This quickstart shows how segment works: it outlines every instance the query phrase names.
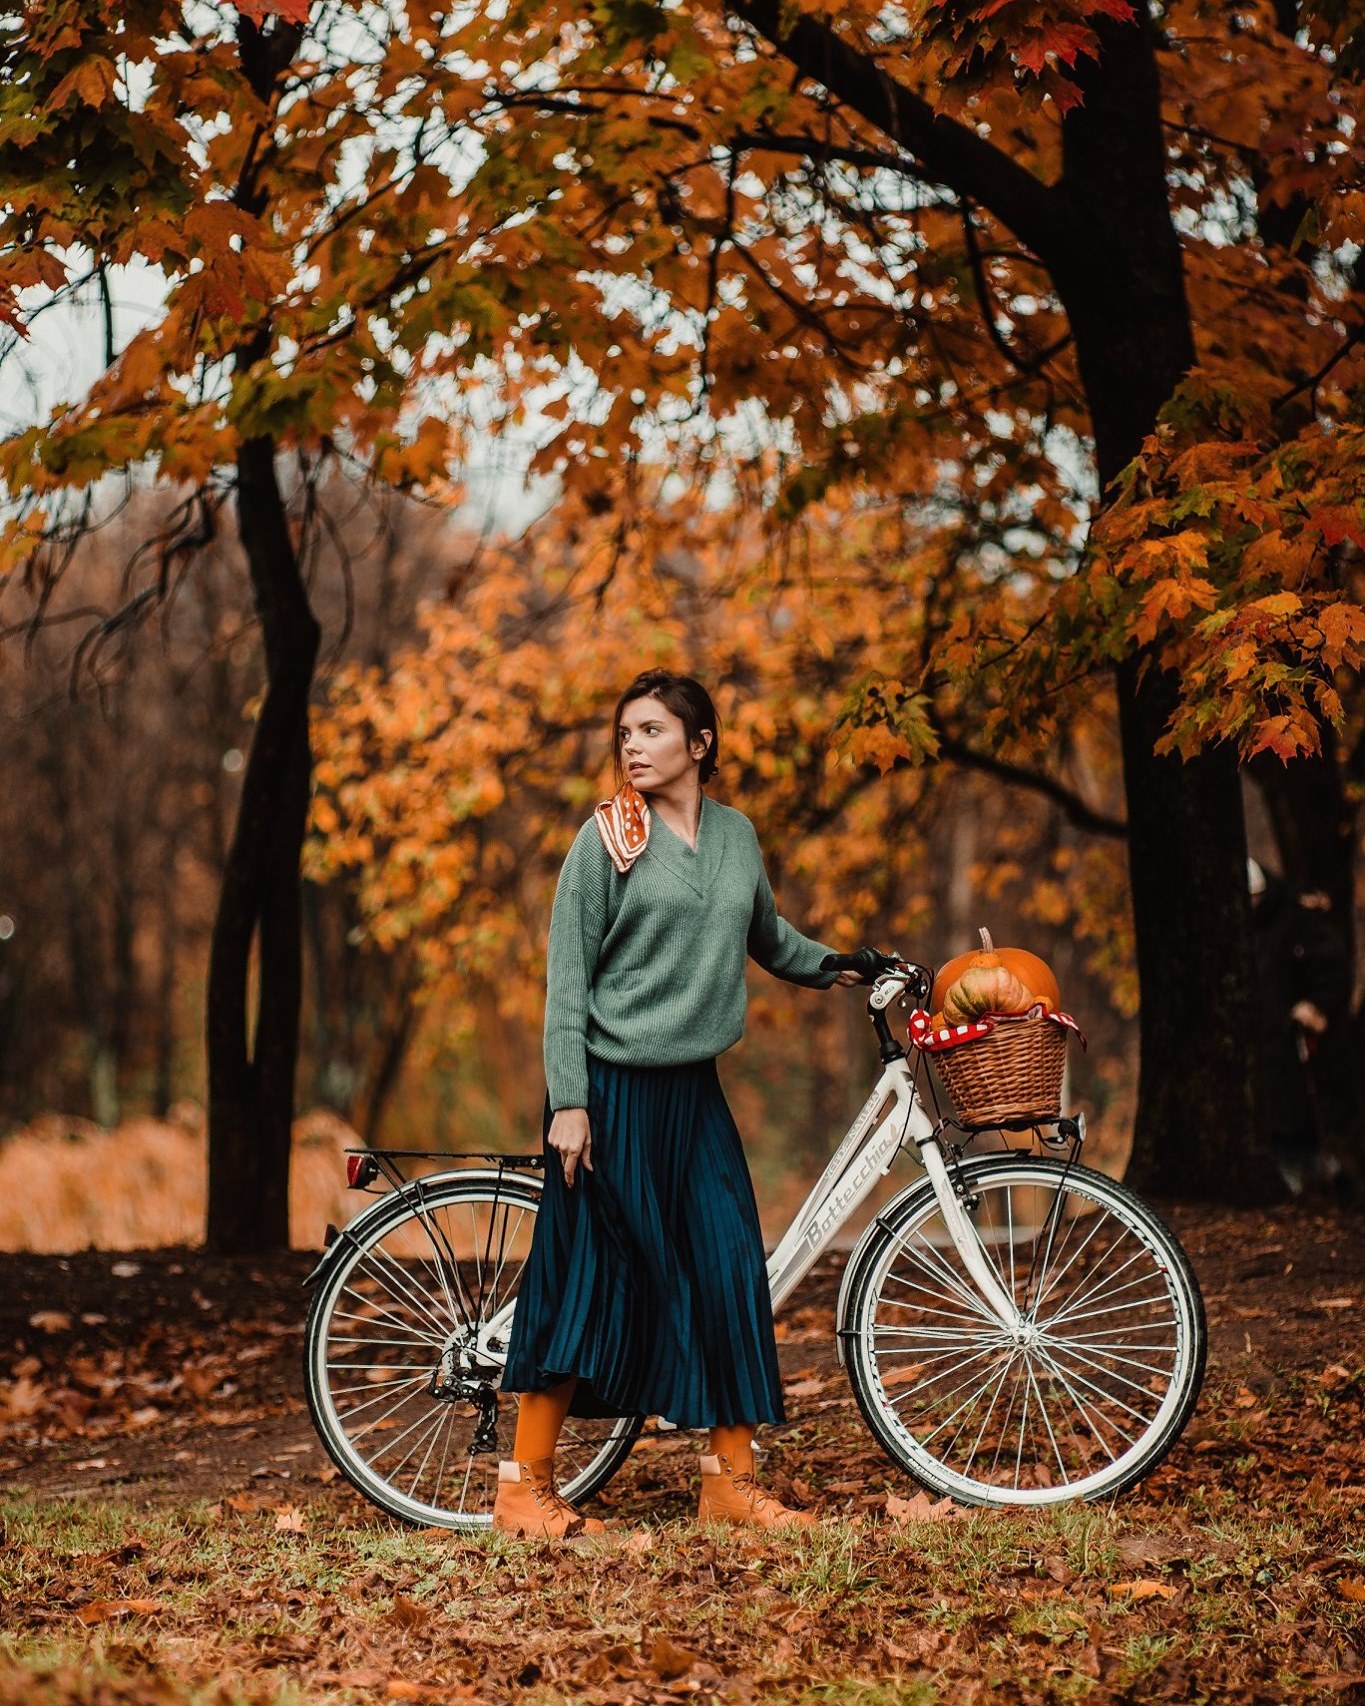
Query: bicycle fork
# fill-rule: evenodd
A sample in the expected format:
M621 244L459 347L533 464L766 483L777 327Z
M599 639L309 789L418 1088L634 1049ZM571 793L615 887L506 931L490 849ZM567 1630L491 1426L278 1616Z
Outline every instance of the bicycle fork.
M1013 1335L1022 1330L1024 1323L1020 1310L992 1267L968 1213L966 1205L949 1174L941 1146L935 1133L931 1132L926 1137L916 1139L921 1159L937 1200L946 1230L983 1299L1002 1328Z
M937 1132L922 1104L905 1059L889 1061L878 1083L767 1264L774 1311L781 1306L833 1236L887 1172L900 1150L913 1144L936 1197L947 1232L990 1313L1010 1335L1021 1329L1022 1315L993 1268L951 1178Z

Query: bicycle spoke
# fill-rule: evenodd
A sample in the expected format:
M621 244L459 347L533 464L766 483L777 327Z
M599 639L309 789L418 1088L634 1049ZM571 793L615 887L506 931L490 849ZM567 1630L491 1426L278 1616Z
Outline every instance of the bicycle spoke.
M1005 1415L1002 1419L1000 1431L992 1458L989 1477L994 1478L998 1468L1000 1455L1008 1435L1009 1425L1013 1417L1015 1401L1018 1393L1023 1369L1023 1358L1016 1356L1011 1358L1009 1368L1014 1374L1014 1380L1011 1386L1009 1402Z
M1013 1357L1003 1367L990 1402L975 1439L967 1452L965 1461L968 1467L975 1461L977 1451L984 1439L1005 1381L1013 1364Z
M1067 1313L1050 1317L1045 1321L1039 1322L1039 1327L1050 1332L1059 1322L1068 1320L1091 1319L1114 1314L1130 1312L1134 1309L1150 1305L1165 1304L1169 1306L1169 1296L1163 1291L1149 1296L1129 1300L1123 1304L1104 1306L1093 1310ZM1152 1276L1148 1274L1117 1288L1118 1292L1152 1282Z
M372 1328L381 1324L386 1319L392 1321L395 1332L405 1336L413 1343L425 1346L443 1342L446 1335L444 1331L437 1337L418 1331L384 1310L377 1319L375 1314L362 1315L338 1309L333 1312L333 1320L351 1320ZM353 1294L362 1301L366 1301L364 1295L347 1286L347 1294ZM377 1341L388 1344L392 1340Z
M438 1409L432 1421L426 1450L415 1472L411 1483L408 1489L410 1496L415 1496L416 1489L431 1457L432 1452L443 1427L448 1428L450 1419L449 1412L443 1413Z
M976 1344L982 1336L979 1329L932 1326L924 1327L903 1326L888 1324L878 1324L872 1329L875 1337L913 1338L934 1342L941 1342L947 1339Z
M1065 1390L1071 1402L1112 1462L1115 1456L1095 1418L1098 1412L1092 1412L1089 1404L1071 1385L1064 1372L1044 1354L1043 1360L1048 1366L1052 1379ZM1128 1444L1133 1443L1117 1425L1110 1422L1108 1427Z
M961 1321L969 1318L969 1313L961 1310L947 1310L910 1301L898 1302L889 1298L882 1300L883 1306L889 1308L903 1308L907 1310L915 1310L922 1314L939 1315L954 1321ZM887 1283L898 1284L927 1296L936 1297L942 1295L923 1287L912 1286L900 1276L888 1274ZM983 1326L998 1327L999 1323L983 1310L970 1312L971 1317L979 1321Z
M1083 1292L1073 1292L1051 1318L1055 1320L1065 1318L1090 1301L1104 1288L1115 1294L1129 1286L1142 1283L1142 1279L1127 1282L1127 1286L1114 1288L1113 1282L1148 1254L1140 1245L1133 1254L1116 1269L1103 1269L1089 1276L1090 1282ZM1144 1277L1150 1281L1150 1273Z
M1064 1341L1049 1344L1048 1349L1059 1355L1069 1356L1092 1370L1148 1398L1152 1396L1150 1389L1147 1385L1132 1380L1116 1370L1107 1368L1086 1354L1077 1350ZM1118 1398L1113 1395L1113 1402L1119 1402ZM1140 1416L1139 1412L1133 1411L1134 1416Z
M952 1294L960 1300L972 1313L980 1315L995 1324L996 1317L990 1307L974 1287L974 1283L961 1277L951 1266L945 1256L922 1239L925 1251L920 1261L930 1276L939 1278Z
M434 1213L427 1209L423 1196L420 1218L432 1248L432 1256L420 1256L416 1259L434 1279L443 1297L448 1315L453 1323L462 1319L455 1295L451 1291L447 1277L447 1266L454 1267L457 1290L459 1285L458 1260L447 1263L442 1259L441 1246L443 1242L450 1248L442 1230L438 1232Z
M1034 1314L1057 1289L1065 1275L1081 1257L1107 1221L1111 1218L1107 1210L1091 1228L1081 1243L1062 1266L1054 1272L1051 1285L1045 1284L1046 1268L1039 1273L1039 1289L1033 1301Z
M1169 1378L1170 1369L1143 1362L1136 1358L1119 1354L1116 1350L1100 1345L1089 1344L1084 1347L1086 1351L1139 1370L1155 1377ZM1074 1350L1077 1341L1069 1337L1059 1342ZM1177 1350L1173 1346L1170 1355L1177 1355Z
M362 1258L362 1265L373 1263L375 1283L385 1287L395 1304L406 1303L419 1322L425 1322L442 1341L448 1334L451 1324L441 1319L430 1305L428 1298L418 1290L399 1263L382 1248L377 1247ZM396 1279L389 1277L381 1261Z
M1171 1258L1143 1225L1140 1205L1089 1170L1027 1157L1017 1161L966 1163L973 1232L1000 1285L1020 1306L1019 1322L1006 1328L979 1301L930 1192L917 1192L918 1210L891 1223L879 1267L854 1287L864 1302L851 1343L850 1372L863 1395L863 1369L883 1371L874 1388L877 1429L924 1484L1000 1503L1055 1501L1076 1487L1101 1489L1150 1448L1178 1399L1189 1412L1189 1353Z
M946 1392L928 1394L920 1409L911 1414L919 1415L933 1403L946 1403L977 1377L973 1374L960 1381ZM975 1353L960 1363L958 1367L948 1372L949 1377L960 1369L968 1367L971 1363L998 1356L1000 1348L993 1346ZM894 1407L922 1393L922 1387L915 1387L891 1401Z
M1027 1367L1027 1378L1036 1398L1038 1407L1062 1480L1065 1481L1070 1477L1047 1412L1047 1408L1031 1364Z
M357 1278L365 1279L387 1299L386 1303L370 1297L371 1307L391 1313L395 1309L400 1309L416 1323L441 1335L447 1331L447 1323L430 1307L429 1298L407 1274L402 1264L380 1245L362 1252L356 1266ZM364 1296L357 1286L351 1286L355 1295Z
M400 1445L417 1429L423 1426L428 1418L425 1411L399 1433L381 1441L379 1449L375 1454L375 1462L390 1458ZM401 1470L416 1448L415 1444L398 1462L396 1466L388 1472L392 1475Z
M372 1431L377 1424L385 1420L410 1400L415 1394L409 1391L397 1400L390 1408L371 1420L355 1437L359 1438ZM345 1419L349 1423L389 1395L386 1391L367 1403L351 1406L345 1412ZM424 1377L419 1375L397 1383L406 1387L413 1388L423 1385Z
M1148 1418L1114 1394L1097 1385L1077 1369L1064 1367L1054 1354L1052 1347L1040 1348L1040 1355L1056 1378L1074 1394L1076 1385L1092 1394L1092 1402L1097 1399L1106 1406L1105 1415L1109 1408L1118 1408L1145 1427ZM1134 1436L1124 1433L1117 1423L1111 1419L1108 1425L1130 1444L1134 1443Z
M534 1231L539 1187L511 1174L507 1182L451 1177L396 1198L392 1214L367 1236L353 1235L310 1313L307 1370L310 1405L334 1459L357 1487L385 1508L416 1522L469 1528L487 1526L495 1490L497 1458L511 1449L509 1421L516 1411L500 1393L501 1370L477 1337L480 1321L513 1307ZM585 1476L605 1478L633 1441L635 1428L604 1417L567 1426L560 1444L560 1481L570 1499Z

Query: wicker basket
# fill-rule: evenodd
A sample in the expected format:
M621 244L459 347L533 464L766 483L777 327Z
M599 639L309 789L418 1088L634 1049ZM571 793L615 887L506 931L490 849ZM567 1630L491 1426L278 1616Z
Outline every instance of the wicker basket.
M1068 1029L1040 1015L997 1018L990 1034L934 1053L934 1063L966 1126L981 1127L1032 1123L1054 1119L1059 1116Z

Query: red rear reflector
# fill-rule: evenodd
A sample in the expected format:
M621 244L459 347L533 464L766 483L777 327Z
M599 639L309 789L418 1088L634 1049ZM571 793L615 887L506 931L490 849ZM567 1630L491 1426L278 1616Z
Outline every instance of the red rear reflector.
M346 1167L348 1187L355 1188L359 1184L362 1168L367 1158L360 1154L352 1154L347 1156Z

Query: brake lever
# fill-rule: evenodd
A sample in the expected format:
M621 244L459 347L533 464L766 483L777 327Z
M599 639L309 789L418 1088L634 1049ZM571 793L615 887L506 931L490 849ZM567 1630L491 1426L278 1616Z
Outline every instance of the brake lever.
M894 997L903 994L909 994L921 1005L927 1000L932 984L932 975L927 968L900 958L887 956L889 963L879 977L884 977L888 971L898 976L906 973L904 984L899 986L890 976L881 987L877 987L875 978L873 992L869 999L869 1006L878 1010L886 1008Z

